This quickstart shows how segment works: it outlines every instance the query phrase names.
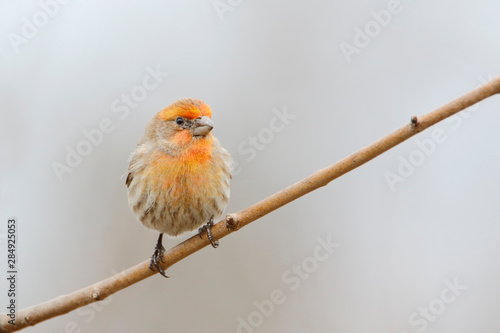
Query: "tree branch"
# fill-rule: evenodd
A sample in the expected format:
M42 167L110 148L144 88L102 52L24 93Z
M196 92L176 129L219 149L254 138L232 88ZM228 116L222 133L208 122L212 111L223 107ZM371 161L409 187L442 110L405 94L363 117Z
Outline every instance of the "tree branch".
M220 239L300 197L329 183L333 180L360 166L418 133L446 118L478 102L500 92L500 76L421 117L413 116L408 124L326 168L319 170L308 177L237 213L227 215L225 219L213 227L212 232L215 239ZM13 332L74 310L94 302L100 301L113 294L155 274L149 267L149 259L124 271L92 285L74 292L22 310L17 313L15 326L8 323L9 317L5 314L0 315L0 332ZM210 244L206 237L201 238L195 235L165 252L162 267L166 269L181 260Z

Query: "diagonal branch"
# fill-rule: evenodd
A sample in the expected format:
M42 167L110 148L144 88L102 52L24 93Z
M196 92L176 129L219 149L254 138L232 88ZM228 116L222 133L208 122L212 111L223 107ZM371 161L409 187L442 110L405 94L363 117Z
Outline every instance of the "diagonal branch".
M500 92L500 76L485 84L421 117L412 116L410 123L352 154L334 164L327 167L251 206L237 213L227 215L223 223L218 223L213 227L212 232L215 239L220 239L300 197L329 183L333 180L360 166L402 142L442 120L474 104ZM13 332L74 310L94 302L100 301L113 294L155 274L148 266L149 259L124 271L92 285L74 292L22 310L16 313L16 326L8 323L9 317L5 314L0 314L0 332ZM165 252L162 267L166 269L181 260L210 244L206 237L201 238L195 235Z

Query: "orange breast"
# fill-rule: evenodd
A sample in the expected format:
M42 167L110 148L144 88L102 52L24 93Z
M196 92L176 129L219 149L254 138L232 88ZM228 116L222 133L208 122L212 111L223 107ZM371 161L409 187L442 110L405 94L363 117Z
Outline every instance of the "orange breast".
M146 177L155 183L149 185L153 191L158 191L168 196L169 201L174 205L177 203L187 203L191 200L198 200L198 198L209 198L215 194L217 179L220 175L221 169L212 164L212 149L209 140L199 140L190 144L180 156L174 157L161 152L156 153L146 171ZM183 140L182 135L179 135L178 140Z

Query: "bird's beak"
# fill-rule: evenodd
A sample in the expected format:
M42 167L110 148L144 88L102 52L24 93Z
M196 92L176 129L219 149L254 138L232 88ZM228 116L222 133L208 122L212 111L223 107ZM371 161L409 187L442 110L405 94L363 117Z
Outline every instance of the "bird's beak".
M193 129L193 135L196 136L205 136L213 129L214 125L210 118L206 117L205 115L194 120Z

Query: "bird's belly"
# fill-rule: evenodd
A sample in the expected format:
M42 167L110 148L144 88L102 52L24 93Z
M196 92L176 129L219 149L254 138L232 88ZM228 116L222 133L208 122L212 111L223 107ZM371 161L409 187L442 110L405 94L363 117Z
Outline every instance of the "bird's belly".
M135 214L142 223L147 227L172 236L177 236L183 233L194 230L206 223L212 218L216 219L221 216L227 204L229 196L229 184L218 184L218 187L212 186L208 182L200 183L188 179L184 179L176 183L169 183L169 186L149 186L142 190L132 187L130 189L129 196L129 200ZM133 191L140 191L140 195L134 195Z

